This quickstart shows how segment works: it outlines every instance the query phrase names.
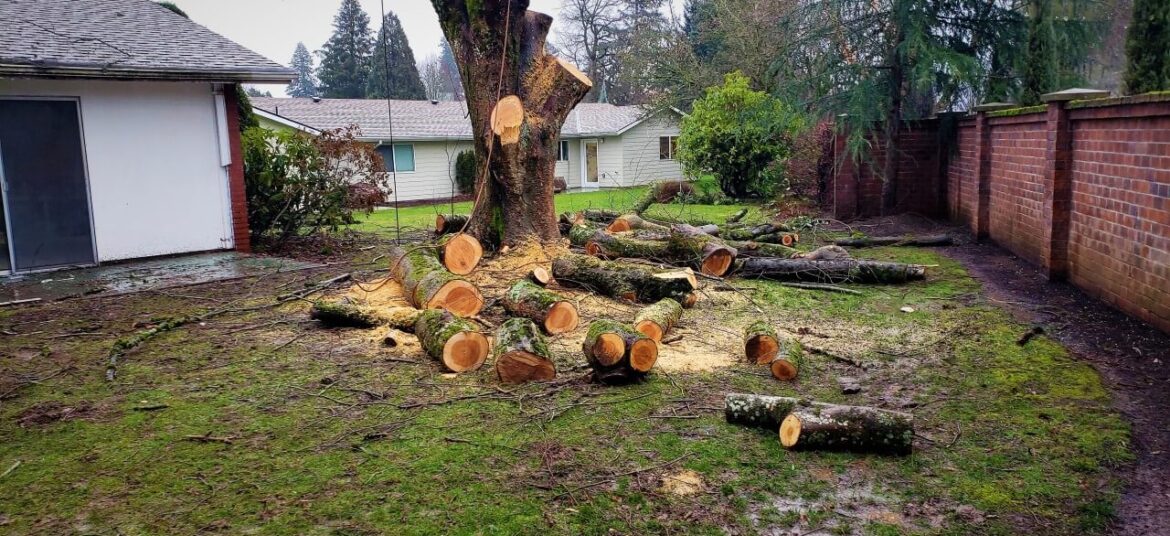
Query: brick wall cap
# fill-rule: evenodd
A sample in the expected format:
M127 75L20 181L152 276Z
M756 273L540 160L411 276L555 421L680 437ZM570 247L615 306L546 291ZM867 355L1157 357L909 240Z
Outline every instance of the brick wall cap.
M972 110L976 112L982 112L999 110L1018 107L1019 105L1014 103L998 102L991 102L989 103L981 103L973 107Z
M1042 102L1063 102L1080 100L1105 98L1110 95L1110 91L1084 88L1072 88L1063 91L1048 93L1041 96Z

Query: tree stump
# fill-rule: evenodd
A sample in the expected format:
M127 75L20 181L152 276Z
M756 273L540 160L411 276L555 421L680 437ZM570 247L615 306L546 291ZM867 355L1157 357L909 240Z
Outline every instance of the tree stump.
M496 372L501 382L514 384L532 381L546 381L556 378L556 370L545 339L533 322L526 318L511 318L504 322L497 331L494 338L493 351Z
M590 325L582 349L598 381L608 384L623 384L643 379L656 362L658 354L657 343L629 326L610 320L597 320Z
M481 310L484 302L479 290L469 282L453 274L443 267L433 248L424 246L412 246L408 248L393 246L389 253L391 276L403 286L406 299L417 308L424 309L443 308L459 316L473 316Z
M661 342L664 335L681 319L683 308L679 302L670 298L666 298L640 310L635 317L634 328L656 342Z
M511 314L524 317L536 321L547 334L558 334L575 330L580 320L576 307L572 302L527 280L519 280L501 297L501 304Z
M484 362L489 352L489 343L487 337L480 333L473 322L455 316L448 311L429 309L420 314L415 324L414 331L423 349L429 356L438 361L448 370L455 372L462 372L478 369Z
M437 242L439 259L447 270L456 275L466 275L473 272L483 256L483 249L477 238L465 233L457 232L441 236Z

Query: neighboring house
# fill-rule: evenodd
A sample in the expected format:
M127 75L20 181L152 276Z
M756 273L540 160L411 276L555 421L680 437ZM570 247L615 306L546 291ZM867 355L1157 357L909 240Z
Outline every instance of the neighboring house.
M463 150L473 150L471 127L464 102L407 101L397 100L388 102L393 114L392 130L387 100L287 98L253 98L252 102L265 127L325 130L356 125L360 130L359 139L376 144L388 166L396 161L396 190L399 202L449 198L454 188L454 167L456 156ZM601 103L583 103L574 108L563 125L555 176L564 179L570 189L634 186L662 179L682 179L683 172L675 156L680 116L674 109L650 113L638 106L617 106Z
M288 83L296 73L148 0L0 1L0 159L4 221L0 221L0 274L93 264L115 260L220 249L250 249L235 87L242 82Z

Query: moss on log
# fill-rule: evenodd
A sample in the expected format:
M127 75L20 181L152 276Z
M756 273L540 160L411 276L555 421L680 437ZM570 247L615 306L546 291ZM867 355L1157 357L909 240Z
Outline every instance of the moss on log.
M501 382L514 384L532 381L546 381L556 378L556 370L546 340L534 323L526 318L511 318L504 322L496 332L493 344L493 353L496 373Z
M953 245L953 237L946 235L929 235L927 236L875 237L840 239L835 241L835 245L858 248L882 246L913 247L928 247L949 246Z
M475 324L443 310L430 309L420 313L415 325L414 330L424 351L431 357L443 364L445 368L453 372L461 372L478 369L486 359L489 349L489 343L486 337L479 333Z
M634 318L634 328L656 342L661 342L663 337L670 329L676 325L683 315L683 307L677 300L666 298L641 309Z
M725 418L729 423L764 429L774 432L778 431L782 421L800 402L799 398L772 396L743 393L730 393L725 396Z
M729 272L738 253L736 249L690 225L680 224L671 227L671 233L668 243L673 256L680 259L687 260L704 274L721 277Z
M442 308L460 316L474 316L482 309L483 299L478 289L469 282L450 272L442 265L432 247L418 246L407 247L394 246L390 249L389 256L391 276L403 286L405 297L416 308L425 309Z
M605 261L585 255L569 254L556 259L553 264L553 275L562 286L586 289L608 297L647 303L653 303L665 298L672 298L681 303L689 300L690 295L697 289L697 282L693 275L683 271L657 271L641 266Z
M420 312L416 309L401 307L379 307L355 305L341 302L331 302L319 301L314 303L310 312L310 318L317 320L326 326L339 327L372 328L380 326L386 326L405 331L412 331L415 322Z
M551 334L565 333L576 329L579 321L578 313L575 305L561 296L545 289L527 280L519 280L501 297L501 304L510 314L527 318L538 323L545 332Z

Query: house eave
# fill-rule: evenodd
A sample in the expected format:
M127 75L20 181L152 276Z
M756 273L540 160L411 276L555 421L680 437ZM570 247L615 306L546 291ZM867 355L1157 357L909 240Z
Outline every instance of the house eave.
M0 63L0 77L13 78L70 79L85 79L139 81L194 81L217 82L278 83L288 84L296 79L295 72L284 68L236 70L228 69L145 69L111 67L107 65L25 64Z

